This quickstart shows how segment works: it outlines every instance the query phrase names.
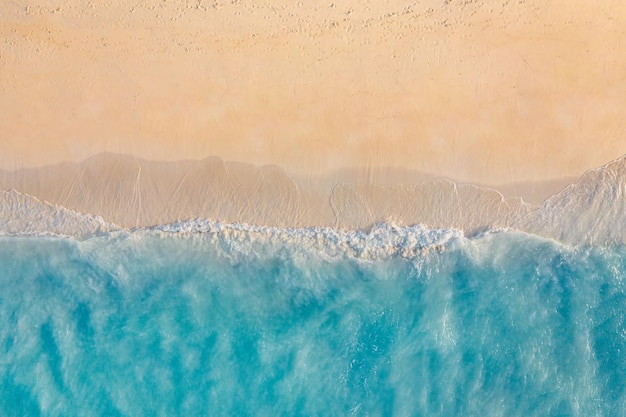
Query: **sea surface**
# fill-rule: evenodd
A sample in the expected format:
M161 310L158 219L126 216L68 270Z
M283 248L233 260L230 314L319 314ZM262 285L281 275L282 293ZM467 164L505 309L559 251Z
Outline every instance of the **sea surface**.
M342 232L329 229L276 229L206 223L107 233L84 239L54 236L0 237L0 416L590 416L625 416L626 408L626 249L621 246L566 246L554 241L511 230L489 232L468 239L459 231L378 225L370 232Z

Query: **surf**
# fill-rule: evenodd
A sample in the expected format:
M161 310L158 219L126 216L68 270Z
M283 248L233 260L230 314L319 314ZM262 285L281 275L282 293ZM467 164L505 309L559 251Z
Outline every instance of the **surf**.
M3 393L0 408L5 415L346 415L611 415L621 415L625 409L626 295L623 278L626 263L625 248L574 247L516 231L490 232L470 239L455 231L379 226L370 232L347 233L331 229L301 230L248 227L244 225L195 222L159 228L109 233L82 240L64 237L0 237L0 308ZM419 249L409 253L395 248L404 246Z

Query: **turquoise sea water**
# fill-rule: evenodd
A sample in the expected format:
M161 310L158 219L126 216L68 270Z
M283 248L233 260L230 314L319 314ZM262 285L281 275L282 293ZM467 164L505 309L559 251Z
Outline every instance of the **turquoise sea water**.
M337 251L320 251L284 240L220 237L215 234L135 231L82 239L46 237L0 237L0 416L553 416L626 416L626 251L622 248L574 248L518 232L494 233L471 239L456 236L409 253L382 250L374 256ZM330 239L322 234L309 240Z

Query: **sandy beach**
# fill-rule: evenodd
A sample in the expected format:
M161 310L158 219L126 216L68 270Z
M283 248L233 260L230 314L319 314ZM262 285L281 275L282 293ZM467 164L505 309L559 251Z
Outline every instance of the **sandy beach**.
M0 0L0 416L375 416L626 416L626 1L619 0Z
M414 207L433 183L449 180L488 187L477 193L498 205L517 206L515 196L535 206L584 173L626 153L626 54L626 10L619 1L558 3L538 1L502 2L358 2L351 0L325 3L236 1L221 2L166 0L137 4L97 0L79 4L52 0L4 2L0 7L0 161L4 189L13 188L41 199L130 226L209 214L226 221L242 220L281 225L340 224L359 227L373 221L394 218L409 222L433 215L433 206ZM387 207L398 206L369 213L356 210L366 206ZM85 160L109 152L90 165Z

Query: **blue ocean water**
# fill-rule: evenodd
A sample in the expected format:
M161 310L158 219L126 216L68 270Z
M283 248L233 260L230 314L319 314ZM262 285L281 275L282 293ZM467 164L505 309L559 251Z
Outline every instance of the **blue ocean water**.
M382 251L363 257L364 251L320 251L282 239L259 240L247 235L234 237L200 233L169 233L145 230L99 236L83 240L57 237L0 237L0 416L575 416L626 416L626 252L625 248L567 247L552 241L517 232L490 233L471 239L458 236L413 252ZM309 240L330 239L322 234Z

